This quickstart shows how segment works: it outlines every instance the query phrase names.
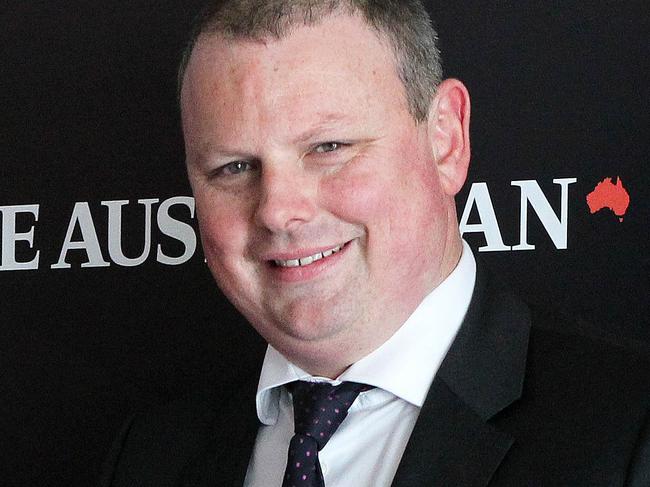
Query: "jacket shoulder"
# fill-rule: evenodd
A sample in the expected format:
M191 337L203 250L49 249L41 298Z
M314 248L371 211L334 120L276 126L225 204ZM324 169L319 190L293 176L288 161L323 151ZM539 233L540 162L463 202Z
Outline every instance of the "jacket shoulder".
M131 487L156 485L162 487L175 485L187 465L204 450L210 439L210 433L214 427L216 416L215 408L209 399L188 398L175 401L163 407L159 407L145 413L134 414L127 419L115 439L103 466L99 484L102 487L115 486L127 486Z
M531 329L529 346L528 369L537 370L536 378L544 378L562 383L566 381L573 383L586 381L579 391L586 391L588 385L603 394L609 389L630 398L636 396L647 406L650 394L646 394L650 389L650 355L643 349L618 340L615 336L603 333L595 334L588 332L591 328L577 320L556 312L549 312L531 307Z
M521 398L495 418L495 424L512 434L517 440L505 464L526 465L528 469L520 475L524 478L544 478L558 474L569 485L647 485L650 461L647 457L650 446L650 362L644 353L598 337L587 336L576 329L571 320L562 315L532 309L530 334L525 377ZM499 475L518 470L509 470L506 465Z

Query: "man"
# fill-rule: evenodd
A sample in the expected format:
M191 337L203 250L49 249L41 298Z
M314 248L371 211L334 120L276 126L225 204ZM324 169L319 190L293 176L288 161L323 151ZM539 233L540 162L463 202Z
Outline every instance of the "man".
M260 374L201 403L186 401L132 420L124 428L107 463L103 485L250 485L403 486L650 485L650 436L648 430L648 390L644 363L599 343L543 328L563 327L554 317L535 313L499 285L476 261L459 236L454 198L465 182L470 157L468 92L459 80L442 80L435 36L424 8L416 1L230 1L215 1L202 18L181 70L181 108L189 177L193 188L206 260L221 290L269 344ZM302 430L302 423L327 424L343 415L333 430ZM349 392L349 398L327 411L324 405Z

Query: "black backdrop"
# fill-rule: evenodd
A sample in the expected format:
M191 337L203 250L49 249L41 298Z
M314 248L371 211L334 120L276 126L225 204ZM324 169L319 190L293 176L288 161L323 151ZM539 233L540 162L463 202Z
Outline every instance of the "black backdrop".
M150 407L209 384L228 371L223 362L245 351L252 336L243 326L229 324L234 314L213 285L199 249L182 265L163 264L156 257L159 244L163 254L179 258L187 248L157 224L156 213L163 201L191 194L184 175L182 143L175 103L175 71L179 52L199 0L177 2L8 0L0 6L0 197L3 255L0 269L0 486L91 486L116 428L130 411ZM524 2L437 2L431 8L440 35L447 76L463 78L473 96L473 163L467 187L459 197L459 213L463 212L471 182L487 184L503 241L508 246L519 244L521 195L511 181L536 180L557 216L561 212L560 187L553 179L576 178L568 187L566 249L557 249L541 221L528 204L528 240L535 250L480 253L532 302L554 306L586 319L582 329L647 349L649 341L648 173L649 107L648 2L642 1ZM139 266L116 265L109 256L108 208L102 202L129 201L122 208L122 249L132 258L142 253L146 227L142 199L154 199L150 253ZM87 240L79 226L66 238L74 208L85 209L92 219L102 258L109 266L85 267L86 251L72 249L64 257L70 268L51 268L59 260L64 241ZM608 208L591 215L584 198L604 177L621 178L631 201L622 223ZM175 205L169 212L173 219L194 225L189 206ZM473 248L486 245L484 233L465 234ZM39 251L37 269L16 270L11 262L32 262ZM473 208L469 222L478 223L478 209Z

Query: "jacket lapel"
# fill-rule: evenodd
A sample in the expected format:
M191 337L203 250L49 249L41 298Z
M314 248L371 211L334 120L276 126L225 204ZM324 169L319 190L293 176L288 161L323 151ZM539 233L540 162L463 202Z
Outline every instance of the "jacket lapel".
M426 401L406 449L392 485L396 487L443 486L485 486L510 447L513 440L509 435L500 432L485 422L448 388L443 380L435 380L429 393L436 396L436 401Z
M510 435L496 429L489 420L520 397L524 379L530 322L529 309L512 294L496 285L479 263L475 288L468 312L455 340L431 386L393 482L393 487L410 487L440 485L469 486L475 487L486 486L515 440Z

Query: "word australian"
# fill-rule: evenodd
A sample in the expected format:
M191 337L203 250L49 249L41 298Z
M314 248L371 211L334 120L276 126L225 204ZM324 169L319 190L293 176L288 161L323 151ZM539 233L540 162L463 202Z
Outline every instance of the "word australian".
M95 224L98 215L93 216L89 202L76 202L72 210L65 237L61 245L58 260L48 266L52 269L69 269L73 265L67 261L70 251L85 253L85 261L80 264L81 268L107 267L113 264L118 266L133 267L141 265L150 258L152 247L152 227L155 222L160 233L179 242L184 249L180 255L167 255L161 244L156 244L155 261L165 265L180 265L190 260L195 254L197 247L196 231L191 224L173 217L169 211L175 206L185 207L189 212L189 218L193 220L195 211L194 199L188 196L175 196L161 202L155 198L136 200L143 214L144 226L144 240L141 255L129 258L123 253L123 235L142 234L123 228L122 213L124 207L133 204L127 200L102 201L101 205L107 208L101 223L107 226L107 241L102 248ZM519 242L514 245L505 245L488 186L485 182L476 182L471 185L459 223L461 234L482 233L487 244L478 248L479 252L494 252L534 250L536 246L528 241L528 225L529 209L532 209L557 249L567 249L569 186L577 182L576 178L553 179L553 183L559 186L560 208L558 216L536 180L511 181L511 186L520 188L520 221ZM40 207L39 203L27 205L0 206L1 230L0 271L34 270L41 268L40 250L34 248L34 235ZM33 223L27 231L18 231L18 220L30 216ZM30 257L18 256L17 245L32 252ZM475 209L479 221L470 223L470 216ZM158 205L155 215L154 220L154 205ZM74 238L76 230L79 238Z

